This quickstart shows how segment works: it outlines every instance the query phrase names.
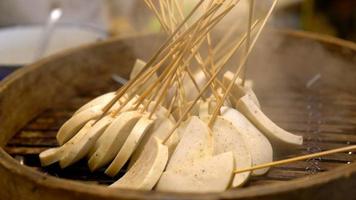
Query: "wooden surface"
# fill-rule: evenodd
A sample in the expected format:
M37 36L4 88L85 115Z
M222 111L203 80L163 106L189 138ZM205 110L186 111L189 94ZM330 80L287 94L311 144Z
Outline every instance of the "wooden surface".
M0 199L59 199L115 199L142 198L165 199L169 198L202 199L246 198L253 199L337 199L355 196L355 192L352 188L356 187L356 152L342 153L321 158L298 162L274 168L265 176L255 177L243 188L228 191L223 193L199 195L114 190L97 185L109 184L116 180L103 175L103 171L90 173L84 160L65 170L60 170L57 165L41 168L37 157L38 153L49 147L56 146L55 135L59 127L79 106L98 95L115 89L119 86L111 80L110 75L114 72L126 77L137 53L141 58L145 52L151 50L138 47L151 43L157 44L154 38L139 37L125 41L111 41L53 57L15 73L0 85L0 125L1 129L0 144L6 145L4 149L0 149L0 186L5 189L0 191ZM337 40L321 38L302 33L283 33L287 37L278 39L278 44L266 55L265 46L269 46L277 40L269 40L270 34L263 40L250 60L249 76L256 80L256 91L262 103L262 108L277 124L290 131L304 136L305 144L294 152L289 153L296 155L334 148L356 143L356 79L356 48ZM308 88L305 84L318 74L322 74L320 80ZM259 62L269 63L267 67ZM77 74L81 75L77 78L72 76ZM331 60L324 59L333 56ZM127 44L134 44L130 48ZM287 157L281 154L280 158Z

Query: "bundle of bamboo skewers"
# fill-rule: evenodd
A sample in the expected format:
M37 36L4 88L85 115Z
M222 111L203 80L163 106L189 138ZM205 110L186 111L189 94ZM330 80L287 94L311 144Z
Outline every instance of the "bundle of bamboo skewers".
M355 146L281 161L273 162L273 152L292 148L302 144L303 138L281 129L262 112L257 97L253 91L252 81L245 79L246 62L277 2L274 0L268 12L263 18L254 20L254 0L250 0L249 13L246 31L241 34L236 33L237 28L232 28L228 34L214 45L212 31L231 10L238 6L239 0L202 0L186 15L178 0L145 0L147 5L154 13L168 36L166 41L147 63L137 60L131 74L129 82L115 92L104 94L81 107L59 130L57 137L60 147L49 149L40 154L41 164L45 166L58 162L63 169L87 156L88 166L93 171L106 166L105 173L110 176L116 176L126 163L129 163L127 172L110 187L148 190L187 192L216 192L241 186L252 176L258 176L267 173L268 167L322 155L355 149ZM233 71L229 71L225 68L231 61L236 64Z

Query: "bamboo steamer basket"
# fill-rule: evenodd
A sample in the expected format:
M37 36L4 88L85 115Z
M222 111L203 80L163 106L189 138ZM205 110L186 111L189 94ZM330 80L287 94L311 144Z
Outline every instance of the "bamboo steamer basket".
M57 168L43 169L38 164L37 154L46 148L56 145L55 134L59 126L83 103L96 95L112 90L118 87L111 79L113 72L127 78L136 57L148 59L147 52L151 52L158 47L158 37L145 35L122 39L115 39L68 51L45 59L17 71L0 83L0 199L59 199L63 200L80 199L94 200L109 199L344 199L356 198L356 162L356 156L353 152L334 155L317 159L290 164L286 166L273 168L266 176L253 178L246 187L226 191L221 193L201 194L182 194L112 189L91 182L108 183L114 181L100 175L85 175L86 171L80 163L63 172ZM301 32L287 31L278 31L267 35L280 36L278 44L268 36L259 44L249 62L249 76L255 79L255 87L265 112L278 124L290 131L304 136L306 142L296 153L304 153L344 146L348 144L356 143L356 69L356 44L329 37ZM265 46L271 46L270 51L265 51Z

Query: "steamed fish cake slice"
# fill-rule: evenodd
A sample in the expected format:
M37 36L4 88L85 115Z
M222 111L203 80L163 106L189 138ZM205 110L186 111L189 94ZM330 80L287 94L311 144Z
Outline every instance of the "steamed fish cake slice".
M132 79L136 77L144 68L146 64L146 62L144 62L144 61L140 59L136 59L136 60L133 67L131 72L130 75L130 79Z
M167 170L178 169L187 166L192 165L193 163L211 156L213 153L213 138L208 126L201 120L197 116L192 116L184 132L180 141L171 157L167 166Z
M120 111L117 115L120 115L122 113L128 112L132 110L136 104L136 102L138 98L138 96L136 96L131 99L127 103ZM101 145L102 141L102 139L107 139L104 137L99 137L98 141L95 144L90 150L88 156L88 158L92 157L92 156L97 149L100 143ZM116 106L119 104L115 104L111 109L110 112L111 110L115 110L119 107Z
M114 92L110 92L105 94L104 94L92 100L85 104L77 110L74 114L74 115L80 113L82 111L95 106L102 104L107 104L115 97L116 93Z
M234 158L232 152L225 152L227 153L220 154L213 157L207 158L191 165L187 165L185 168L174 170L165 171L162 175L155 189L159 191L180 192L204 193L206 192L221 192L227 189L230 183L233 176L234 164Z
M199 95L199 91L194 84L194 83L191 78L187 75L188 76L184 76L182 83L183 83L183 87L186 97L187 101L192 101ZM193 74L195 81L200 90L202 89L207 82L207 79L203 71L201 69Z
M119 152L104 173L110 176L115 176L128 160L145 134L150 128L153 123L153 120L148 118L148 116L143 116L136 124L127 138Z
M59 144L62 145L74 136L89 120L97 119L103 113L99 105L94 107L90 108L82 111L76 115L72 116L69 120L65 122L59 130L56 137Z
M212 129L214 140L214 154L220 154L226 152L232 152L234 157L235 163L235 167L238 169L243 169L248 168L252 166L252 160L251 155L246 146L244 140L242 136L230 122L219 116L218 116L213 124ZM240 173L235 175L232 182L232 187L236 187L240 186L246 182L250 176L251 172Z
M246 95L248 95L255 104L259 107L260 107L260 104L258 99L256 95L253 91L252 88L247 86L248 85L242 86L242 81L239 77L235 82L231 91L231 95L232 93L238 99ZM224 74L223 79L223 83L225 87L228 87L231 82L232 82L234 75L234 73L230 71L228 71Z
M163 145L157 138L153 138L153 144L150 148L146 148L142 153L135 164L126 172L124 176L110 186L114 188L134 189L145 190L151 190L155 186L161 175L167 163L168 159L168 150L167 146Z
M179 120L184 112L184 108L190 107L193 103L193 101L189 101L181 105L178 105L173 109L172 114L176 120ZM199 115L199 107L200 101L198 101L193 107L190 112L188 116L197 116ZM186 117L188 118L190 117Z
M136 59L136 61L130 74L130 79L132 79L136 77L142 71L143 71L147 63L142 60L138 59ZM155 71L150 77L141 87L138 91L137 93L140 94L144 92L146 90L143 88L148 88L145 86L147 86L154 83L158 78L157 74Z
M153 144L155 141L154 142L154 138L158 138L158 139L163 141L167 139L168 136L169 138L166 143L167 148L168 146L169 152L172 152L179 140L179 137L177 136L177 132L175 132L170 136L168 135L172 129L173 129L175 124L169 119L167 117L163 118L158 117L155 121L153 125L149 131L145 134L132 155L130 159L130 160L129 168L135 163L145 148L150 148Z
M119 114L115 119L107 128L101 136L98 141L95 145L95 152L91 156L88 162L89 167L91 171L94 171L101 167L102 167L112 161L117 154L127 138L132 129L135 125L138 120L142 117L142 114L136 111L130 111L128 112L124 112Z
M244 116L239 112L235 109L226 107L221 107L221 113L222 117L232 123L232 124L241 135L242 136L247 148L251 155L252 161L252 165L258 165L271 162L273 161L273 151L272 146L268 139ZM269 168L263 169L252 171L252 175L262 175L267 172Z
M90 129L92 125L94 122L94 120L90 120L92 121L87 122L84 126L76 135L63 145L64 146L49 149L39 154L40 161L42 166L47 166L57 162L68 154L70 149L81 141L84 136L85 138L85 136Z
M295 135L286 131L279 127L268 118L260 109L249 96L246 95L239 100L236 105L237 109L249 119L261 132L265 134L275 147L276 148L285 148L294 147L300 145L302 145L303 141L303 137Z
M90 149L101 135L114 119L112 116L106 116L100 120L91 127L88 131L76 144L71 147L65 155L65 156L60 159L60 166L63 168L68 166L78 161L87 155Z
M174 124L176 122L175 117L174 119L173 115L167 113L170 112L163 106L159 105L154 114L158 117L156 118L164 118L168 117ZM150 112L152 112L156 104L155 102L152 102L148 107L147 111Z

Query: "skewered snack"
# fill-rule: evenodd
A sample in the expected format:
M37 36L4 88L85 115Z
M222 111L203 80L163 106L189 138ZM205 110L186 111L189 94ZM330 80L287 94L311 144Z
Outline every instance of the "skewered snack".
M87 156L90 170L94 171L104 167L107 175L115 177L125 164L130 163L125 174L109 187L120 188L181 192L217 192L244 185L251 175L262 175L268 172L268 167L311 157L309 156L282 161L273 162L273 154L282 149L291 149L302 144L303 138L288 132L279 127L264 114L251 84L245 78L246 62L277 2L274 1L265 17L255 20L249 15L248 30L236 37L237 33L232 35L232 40L221 39L215 46L212 38L213 30L222 19L237 5L239 1L209 0L202 0L185 16L177 0L160 0L158 5L150 0L146 0L147 5L153 10L168 36L167 40L148 62L137 60L128 82L116 92L104 94L81 107L60 129L57 136L60 147L46 150L40 154L41 163L45 166L58 162L63 169ZM225 69L235 54L239 54L238 66L233 66L233 72ZM346 149L325 152L330 153L345 151ZM168 18L167 11L172 12ZM233 41L229 45L225 41Z

